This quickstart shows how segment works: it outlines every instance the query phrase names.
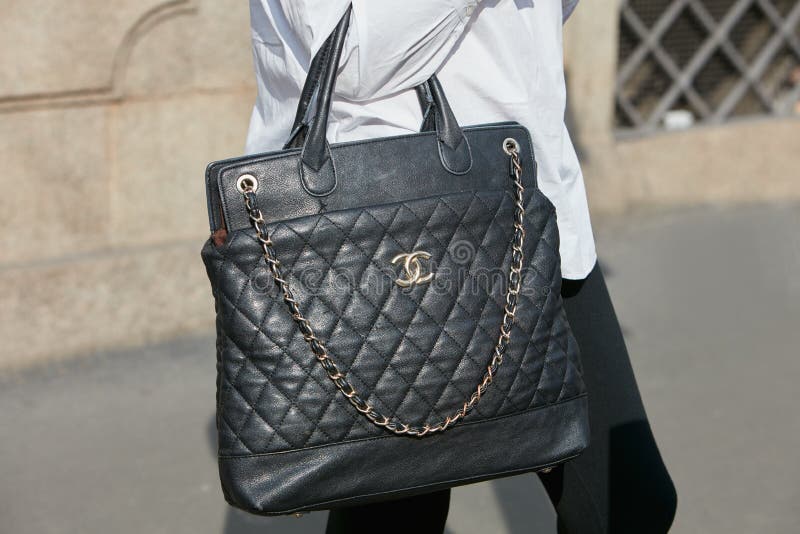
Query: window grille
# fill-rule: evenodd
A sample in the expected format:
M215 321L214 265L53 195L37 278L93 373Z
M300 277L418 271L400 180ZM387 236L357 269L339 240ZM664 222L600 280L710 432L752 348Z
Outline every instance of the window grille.
M695 124L718 124L740 117L764 115L781 116L800 114L800 0L622 0L616 90L615 127L619 133L641 134L659 130L685 127Z

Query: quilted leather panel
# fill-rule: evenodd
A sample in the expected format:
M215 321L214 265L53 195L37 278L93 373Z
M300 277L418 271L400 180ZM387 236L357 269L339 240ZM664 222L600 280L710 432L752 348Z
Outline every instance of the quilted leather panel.
M476 387L490 360L499 331L512 234L513 200L508 191L477 191L325 213L268 225L275 249L303 311L353 386L381 412L410 423L436 422L457 409ZM225 245L216 248L209 239L202 253L217 304L218 402L219 455L234 456L294 449L386 434L355 411L325 375L294 324L270 277L253 230L231 232ZM585 393L577 349L560 302L560 271L556 219L551 203L534 188L526 192L525 268L511 345L491 387L465 421L478 421L563 401ZM404 289L395 284L400 269L390 263L395 255L422 249L432 255L427 267L435 274L431 283Z

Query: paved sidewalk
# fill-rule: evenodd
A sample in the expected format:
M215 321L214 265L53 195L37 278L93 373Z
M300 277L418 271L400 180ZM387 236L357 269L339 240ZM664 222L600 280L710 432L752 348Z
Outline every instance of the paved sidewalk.
M800 363L800 209L795 206L754 206L731 209L698 208L660 213L644 213L595 221L601 258L626 337L653 428L679 490L679 510L673 533L800 533L800 420L795 409ZM0 534L111 533L158 533L179 534L322 533L326 514L317 512L301 518L255 518L232 510L222 502L213 456L214 338L205 336L132 351L89 356L75 361L0 378ZM554 515L535 476L523 476L456 489L450 515L449 534L554 532Z

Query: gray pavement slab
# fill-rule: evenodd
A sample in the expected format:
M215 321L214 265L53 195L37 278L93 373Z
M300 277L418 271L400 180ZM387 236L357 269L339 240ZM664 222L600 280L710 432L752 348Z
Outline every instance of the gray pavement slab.
M599 226L598 243L609 272L608 280L655 436L678 489L679 502L674 533L800 533L800 417L797 410L800 373L800 208L796 205L765 206L755 205L723 209L714 206L616 218Z
M679 492L679 507L673 533L800 533L800 464L795 455L800 446L800 419L794 409L800 368L800 207L775 205L726 208L707 207L625 215L595 221L601 260L626 338L653 429ZM232 510L221 498L213 454L214 342L210 334L145 348L100 354L0 377L0 534L110 533L318 533L324 531L325 513L313 513L301 518L259 518ZM448 524L449 534L554 532L555 516L535 475L522 476L455 489Z

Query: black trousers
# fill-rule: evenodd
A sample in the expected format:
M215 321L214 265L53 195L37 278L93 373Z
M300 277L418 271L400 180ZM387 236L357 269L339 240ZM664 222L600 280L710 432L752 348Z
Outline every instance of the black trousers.
M667 532L674 517L677 501L676 491L664 465L652 434L633 373L624 340L599 265L582 281L565 281L562 290L567 315L581 350L584 374L589 396L591 444L581 455L547 474L539 475L557 512L559 533L578 534L617 533L655 534ZM386 531L386 526L392 524L409 526L415 533L441 534L445 527L450 499L450 489L414 497L361 506L332 510L328 517L327 534L356 534Z

